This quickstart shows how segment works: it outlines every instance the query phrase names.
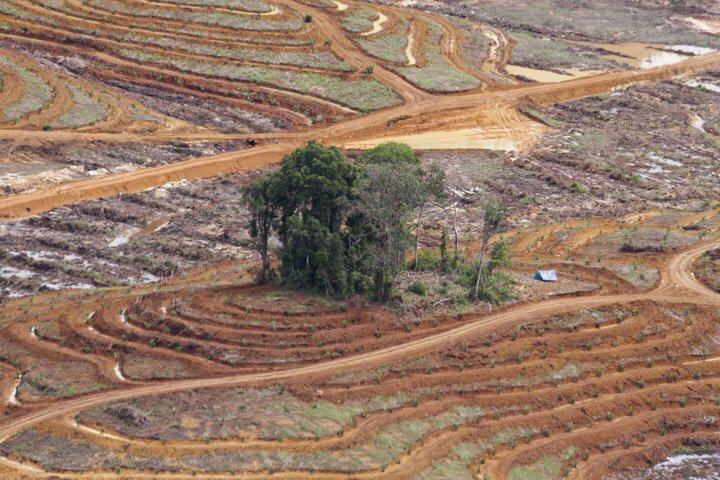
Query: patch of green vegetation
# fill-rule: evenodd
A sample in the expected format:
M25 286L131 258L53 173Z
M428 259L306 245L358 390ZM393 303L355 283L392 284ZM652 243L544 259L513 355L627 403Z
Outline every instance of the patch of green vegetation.
M274 65L291 65L312 68L345 71L352 71L353 67L348 63L335 56L331 51L287 51L264 48L238 47L225 47L197 42L191 42L165 36L147 36L136 33L115 34L115 37L121 40L160 46L165 48L182 50L200 55L221 58L249 61Z
M447 61L441 52L442 27L434 22L428 21L429 32L424 46L425 66L398 67L394 69L405 77L410 82L425 90L443 93L464 91L479 87L481 84L480 80L457 68Z
M655 269L646 265L641 265L636 263L631 265L612 265L612 270L623 278L639 288L647 289L653 287L659 278L659 272Z
M531 438L538 433L538 428L514 427L510 427L496 433L491 437L490 442L493 445L509 444L522 439L527 439Z
M10 16L27 20L38 21L42 18L41 17L24 9L19 8L10 3L4 2L0 2L0 13L2 13Z
M109 385L96 380L94 374L91 369L85 369L86 365L76 362L58 362L50 365L32 365L25 376L19 388L20 392L26 391L38 396L53 398L63 398L107 389ZM68 372L75 372L69 375Z
M543 457L534 463L529 465L525 465L517 466L511 469L508 476L508 480L551 480L557 478L561 475L564 463L576 454L576 448L570 447L558 456L547 456Z
M481 26L476 22L469 19L450 15L444 15L445 19L460 29L462 33L462 38L461 45L463 56L469 64L473 65L477 68L481 67L486 60L491 45L495 45L484 33Z
M445 459L438 461L434 461L431 467L424 470L414 477L414 480L473 480L475 477L473 473L463 461Z
M441 258L440 254L432 250L419 250L417 256L417 260L414 259L408 262L408 268L412 268L418 271L427 271L434 270L440 267L441 263Z
M399 422L389 425L366 441L343 449L312 452L295 452L277 449L269 450L238 450L219 453L199 453L176 458L177 464L200 471L216 471L218 464L227 469L250 471L264 470L269 467L287 470L330 471L350 472L384 468L425 437L440 430L457 427L477 421L485 415L484 409L474 407L456 407L437 415ZM51 452L45 459L53 469L66 463L65 453L70 445L76 446L75 452L84 443L80 440L69 440L65 437L44 434L34 438L37 448L31 452L23 452L28 458L36 460L39 452ZM108 450L90 458L79 460L74 464L84 469L86 464L98 468L105 468L109 464L129 467L129 462L141 461L148 466L158 458L139 455L131 459ZM3 444L4 451L19 452L18 448L28 440L28 433L23 433ZM317 426L304 419L298 428L314 434L321 433ZM47 449L48 444L61 445L65 448ZM289 424L283 423L280 427L285 428Z
M229 8L235 8L246 12L265 13L272 11L272 7L267 3L261 0L172 0L172 3L183 5L220 7Z
M411 244L410 221L431 199L443 196L445 180L444 172L435 165L426 170L419 165L419 160L408 146L392 142L367 150L359 156L355 165L348 162L338 148L322 146L311 140L306 146L297 149L283 158L280 169L249 184L243 190L243 199L250 212L250 235L255 249L260 253L262 264L258 278L259 282L268 282L273 276L269 245L271 235L276 234L281 240L279 276L284 286L340 298L356 293L363 293L380 302L390 301L394 281L405 263L405 255Z
M556 478L560 473L562 465L561 461L555 457L543 457L542 459L530 465L519 466L512 468L508 476L508 480L550 480Z
M485 416L485 411L478 407L454 407L440 415L401 422L388 427L372 439L369 445L364 448L373 462L381 466L387 465L402 452L416 444L421 439L429 433L447 428L460 426L477 420Z
M410 283L407 289L410 292L420 296L425 296L427 293L427 288L426 286L423 282L417 281Z
M137 17L147 17L178 21L244 30L271 31L295 31L301 29L304 23L301 17L293 16L288 19L276 19L271 16L250 15L236 14L218 11L205 11L177 9L147 8L140 8L136 5L127 4L113 0L93 0L93 6L97 9L120 13Z
M330 420L342 425L348 424L354 416L354 412L350 409L341 407L329 402L322 401L315 403L309 412L310 417Z
M6 107L3 113L3 117L6 122L14 122L40 109L52 100L53 93L50 87L40 76L6 57L0 57L0 64L10 68L15 71L20 78L24 85L24 91L23 95L20 99Z
M207 76L212 76L269 85L285 89L313 95L340 103L361 111L368 111L400 104L400 98L392 89L374 80L367 79L347 80L341 78L311 73L294 72L255 66L240 66L203 61L170 55L164 55L120 47L116 52L130 59L167 65L182 71Z
M590 193L590 191L588 187L581 183L577 182L573 182L570 187L570 188L573 192L581 195L585 195Z
M74 104L70 110L59 117L51 123L51 128L72 128L94 124L106 118L108 114L108 110L104 104L91 96L84 90L68 82L67 85L71 92Z
M342 24L343 28L354 33L359 33L368 31L372 29L374 21L378 18L378 12L370 8L363 6L354 6L344 18Z
M547 70L570 68L578 68L582 70L597 70L613 68L619 66L613 62L602 59L601 55L594 49L580 45L567 43L562 40L534 34L524 30L511 30L509 37L515 41L512 51L512 56L510 63L538 69Z
M400 19L396 24L393 32L373 36L367 39L363 38L359 38L356 40L362 49L371 55L385 61L403 64L408 62L406 51L408 40L409 22L405 19Z

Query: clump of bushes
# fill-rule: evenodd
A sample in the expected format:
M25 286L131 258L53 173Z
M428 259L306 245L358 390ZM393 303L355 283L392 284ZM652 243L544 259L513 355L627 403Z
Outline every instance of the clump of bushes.
M427 293L427 288L426 286L423 282L417 281L410 283L407 288L408 292L413 293L420 296L425 296Z

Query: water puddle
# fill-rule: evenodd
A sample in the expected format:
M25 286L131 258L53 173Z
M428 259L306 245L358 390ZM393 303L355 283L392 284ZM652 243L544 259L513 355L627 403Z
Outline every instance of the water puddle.
M373 22L373 28L367 32L361 33L361 36L367 36L375 34L382 31L382 26L389 18L381 12L377 12L379 17Z
M510 74L514 76L520 76L536 82L547 83L555 83L567 80L572 79L572 75L566 74L562 74L548 71L513 65L506 65L505 70Z
M576 78L596 75L604 72L600 70L582 70L575 68L565 69L561 73L508 64L505 68L508 73L515 76L520 76L536 82L545 83L556 83Z
M365 149L373 147L385 142L393 141L408 144L412 149L427 150L445 150L480 149L506 151L518 151L520 146L517 141L509 136L504 137L490 136L487 131L480 128L468 128L452 131L439 131L379 138L359 141L346 145L347 148Z
M657 45L634 42L630 42L614 44L608 44L588 43L580 42L586 45L608 51L613 53L601 56L605 59L630 66L634 68L647 69L670 65L686 60L695 55L709 53L713 50L689 45Z

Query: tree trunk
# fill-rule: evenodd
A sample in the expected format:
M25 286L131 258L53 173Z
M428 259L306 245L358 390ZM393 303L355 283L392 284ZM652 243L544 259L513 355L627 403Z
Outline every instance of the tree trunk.
M487 245L489 239L484 235L482 240L482 244L480 253L480 257L478 265L476 280L473 297L473 300L477 300L479 293L481 281L482 271L485 259L485 252Z
M270 223L268 221L261 224L258 222L262 227L259 233L261 238L260 252L262 261L262 269L260 277L260 283L267 283L269 280L270 263L269 250Z
M459 238L457 224L457 203L455 203L453 207L453 222L454 244L454 261L456 267L459 257Z
M445 218L443 225L440 248L441 262L441 268L443 272L446 271L447 265L447 221Z
M418 263L419 241L419 234L421 226L422 210L420 210L417 217L416 221L415 238L415 247L414 266L414 270L417 271L418 269Z

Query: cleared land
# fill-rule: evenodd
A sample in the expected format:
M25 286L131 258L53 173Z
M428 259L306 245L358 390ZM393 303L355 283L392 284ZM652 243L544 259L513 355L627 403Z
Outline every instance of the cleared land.
M708 454L693 474L712 471L717 452L720 391L720 189L719 38L713 28L720 12L708 3L512 1L339 2L320 0L9 0L0 4L0 336L0 477L9 479L252 478L313 479L380 478L430 480L452 479L655 478L652 466L677 453ZM401 273L391 308L359 298L330 299L252 283L259 262L247 232L248 213L237 195L242 186L310 138L354 150L396 138L418 147L424 164L437 163L447 173L447 198L429 205L417 228L422 253L435 252L448 224L464 256L477 253L483 201L490 196L510 205L509 230L502 234L512 248L514 263L502 271L513 279L512 300L501 306L469 303L459 285L435 267ZM546 284L532 278L538 268L556 269L560 281Z

